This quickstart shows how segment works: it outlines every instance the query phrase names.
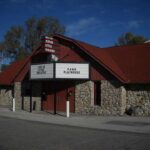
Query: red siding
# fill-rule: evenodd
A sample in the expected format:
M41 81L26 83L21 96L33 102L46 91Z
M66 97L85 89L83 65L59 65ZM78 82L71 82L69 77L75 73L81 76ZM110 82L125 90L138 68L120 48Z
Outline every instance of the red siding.
M30 62L28 62L20 72L16 78L15 81L19 81L18 82L23 80L25 76L29 71L30 66Z
M80 62L78 63L83 62L89 62L88 58L84 56L83 56L78 52L69 48L70 47L64 46L63 45L59 48L61 48L60 53L61 51L60 58L63 58L59 61L68 62ZM100 69L99 71L94 67L95 65L90 62L90 71L91 75L90 73L91 80L101 80L105 78L100 72Z

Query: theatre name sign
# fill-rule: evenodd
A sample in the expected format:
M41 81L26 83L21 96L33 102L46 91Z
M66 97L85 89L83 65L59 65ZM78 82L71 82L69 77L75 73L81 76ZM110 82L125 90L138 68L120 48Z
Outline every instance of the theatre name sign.
M47 64L35 64L31 65L30 73L30 77L31 81L33 79L89 79L89 64L87 63L51 63Z

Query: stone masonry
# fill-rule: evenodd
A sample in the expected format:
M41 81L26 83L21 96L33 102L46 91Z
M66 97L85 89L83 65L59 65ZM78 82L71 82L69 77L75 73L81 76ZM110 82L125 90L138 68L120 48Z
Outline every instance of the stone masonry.
M138 85L136 84L125 86L118 81L112 81L102 80L100 84L101 84L101 90L99 94L101 94L101 105L99 106L94 105L94 89L93 91L94 86L94 82L90 81L85 82L81 82L76 85L75 105L76 109L75 111L80 114L87 115L123 115L128 112L127 111L127 110L131 110L130 115L137 116L150 116L150 85Z
M117 81L112 81L110 82L106 80L102 80L104 81L101 81L101 95L102 103L101 107L102 109L102 114L105 115L123 115L124 112L122 111L125 111L125 106L126 108L125 104L126 98L122 95L123 93L123 88L121 84Z
M137 116L150 116L150 84L144 85L133 84L131 85L124 85L122 84L118 81L111 81L103 80L99 82L100 86L100 90L99 93L101 97L101 101L100 105L95 105L94 98L94 82L92 81L78 81L76 82L75 91L75 113L78 113L84 115L124 115L129 109L130 111L130 115ZM28 90L32 90L32 109L36 111L40 111L41 109L41 98L42 82L38 81L33 81L32 83L27 86L22 82L15 82L14 85L14 95L16 103L16 110L19 110L23 108L23 110L30 111L30 95L26 95L24 94L26 87L31 88ZM1 86L0 93L0 106L5 107L12 108L12 95L13 87L9 86Z
M24 82L23 85L23 92L24 94L26 89L30 90L30 91L32 95L32 110L39 111L41 110L41 87L42 89L41 84L41 82L35 81L36 82L32 82L31 84ZM23 94L23 110L30 111L30 95Z
M90 81L84 82L76 85L76 92L75 101L76 113L91 115L123 115L125 111L126 107L126 91L125 89L119 82L115 81L110 82L106 80L102 80L100 84L101 84L101 91L98 93L101 94L101 105L99 106L94 105L94 82Z
M0 106L2 107L6 107L11 109L12 107L12 87L11 86L7 87L9 86L5 87L0 87Z
M92 81L88 81L86 82L81 82L76 84L75 91L75 111L76 113L85 114L90 114L90 109L91 105L94 100L94 98L93 93L94 95L93 87L94 89L93 84L93 82Z
M16 110L21 110L22 105L22 101L21 90L21 82L15 82L14 85L14 90L15 104Z
M146 84L148 85L130 85L126 87L127 91L127 109L131 109L132 113L131 115L138 116L150 116L150 85Z

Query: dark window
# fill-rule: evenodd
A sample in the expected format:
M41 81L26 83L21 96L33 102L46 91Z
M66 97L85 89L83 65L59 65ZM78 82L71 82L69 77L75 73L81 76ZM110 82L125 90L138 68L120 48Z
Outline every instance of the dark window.
M101 85L100 81L96 81L94 84L94 104L96 105L101 106Z

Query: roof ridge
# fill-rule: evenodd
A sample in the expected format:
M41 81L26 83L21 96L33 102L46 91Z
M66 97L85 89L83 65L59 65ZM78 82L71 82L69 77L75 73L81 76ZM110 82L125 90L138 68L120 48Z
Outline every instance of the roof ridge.
M62 38L62 37L66 39L75 41L83 43L87 45L89 45L96 48L101 48L101 47L87 43L87 42L82 41L71 38L60 34L56 34L56 32L53 36L59 37L58 36Z
M150 47L150 43L138 43L140 44L128 45L118 45L106 47L104 47L104 49L111 48L118 48L131 47L144 46L148 45L147 46L149 45Z

